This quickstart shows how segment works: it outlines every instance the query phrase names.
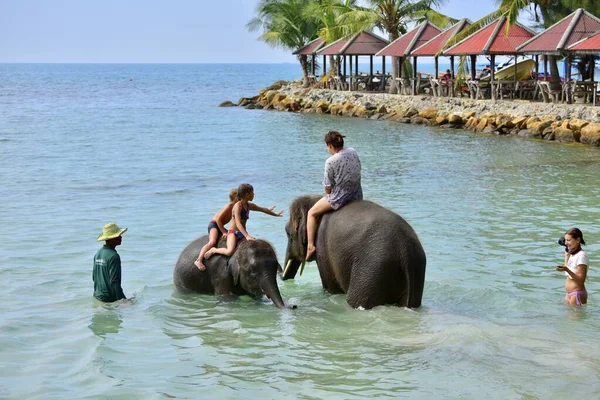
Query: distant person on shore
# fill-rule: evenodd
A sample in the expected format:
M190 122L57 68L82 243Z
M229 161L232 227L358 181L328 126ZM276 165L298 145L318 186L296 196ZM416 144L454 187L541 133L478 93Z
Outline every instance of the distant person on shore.
M580 247L585 243L582 232L577 228L572 228L567 231L564 236L565 252L565 264L556 266L556 270L565 272L566 277L565 288L567 293L564 300L570 305L582 305L587 303L588 294L585 286L585 282L587 275L589 263L589 259L587 253Z
M450 81L452 78L452 74L450 70L451 69L447 69L445 73L442 77L442 82L447 85L448 85Z
M202 261L206 252L210 249L216 246L221 236L219 233L221 233L223 237L227 237L228 230L223 226L231 221L233 214L233 208L237 201L238 193L238 188L231 188L229 195L230 202L221 208L208 224L208 228L209 240L207 244L203 246L196 261L194 263L198 268L199 270L204 271L206 268Z
M121 260L119 255L116 250L117 246L121 245L122 241L122 234L126 232L128 228L120 228L116 223L112 222L103 226L103 231L98 237L97 241L105 241L104 246L94 255L93 269L94 297L103 302L113 302L126 298L121 287Z
M261 207L251 202L254 198L254 190L251 184L243 183L238 188L238 200L233 207L233 213L231 225L227 235L227 248L211 248L205 254L205 258L208 259L215 254L219 254L227 256L231 256L234 252L239 241L244 239L249 240L256 239L248 233L246 226L250 211L256 211L277 217L281 217L283 210L273 213L274 205L267 208Z
M307 251L306 260L310 262L316 249L314 244L317 228L317 219L320 215L333 210L337 210L346 204L354 200L362 200L363 196L361 184L361 164L358 154L355 149L350 147L344 148L344 137L340 132L333 130L325 134L324 138L328 151L332 156L328 158L325 164L325 168L323 184L326 195L319 200L315 204L309 211L307 217Z

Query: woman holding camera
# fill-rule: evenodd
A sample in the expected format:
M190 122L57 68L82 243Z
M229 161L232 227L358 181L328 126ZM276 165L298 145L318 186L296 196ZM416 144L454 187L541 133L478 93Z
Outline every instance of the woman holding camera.
M565 286L567 293L564 300L570 305L582 305L587 303L588 294L585 287L585 282L587 275L589 260L587 253L581 249L581 245L585 243L582 232L577 228L571 228L565 234L565 264L556 266L556 270L565 272L566 278Z

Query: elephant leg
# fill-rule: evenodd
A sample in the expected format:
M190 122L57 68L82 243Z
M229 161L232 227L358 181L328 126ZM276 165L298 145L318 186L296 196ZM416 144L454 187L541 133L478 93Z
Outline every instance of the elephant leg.
M406 281L404 283L397 266L391 265L384 263L378 273L364 266L353 266L349 285L347 293L347 303L354 308L361 307L365 309L370 309L377 306L385 304L391 304L399 306L408 306ZM393 269L398 270L397 274L390 274L385 272Z
M321 252L321 254L317 256L317 263L320 276L323 288L327 291L332 294L340 294L345 293L338 281L331 266L326 259L325 252Z

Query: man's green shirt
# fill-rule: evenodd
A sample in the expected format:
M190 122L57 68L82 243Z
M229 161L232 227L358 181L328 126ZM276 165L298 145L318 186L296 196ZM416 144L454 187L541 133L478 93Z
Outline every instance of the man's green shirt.
M121 263L120 256L114 248L104 245L94 256L93 274L94 288L94 297L103 302L112 302L126 298L121 287Z

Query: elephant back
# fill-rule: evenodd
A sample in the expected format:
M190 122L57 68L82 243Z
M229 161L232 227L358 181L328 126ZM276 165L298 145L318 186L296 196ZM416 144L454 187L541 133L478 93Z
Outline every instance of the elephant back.
M208 236L204 235L188 244L182 251L175 265L173 276L173 281L176 287L199 292L206 292L207 288L211 288L210 276L207 271L201 271L195 266L194 262L197 258L201 249L208 241Z
M319 228L319 233L322 229L328 231L328 235L339 235L346 238L350 235L359 238L367 238L376 235L393 235L399 231L404 240L418 240L416 233L412 227L401 216L390 210L377 204L367 200L358 200L348 204L336 211L323 215Z

